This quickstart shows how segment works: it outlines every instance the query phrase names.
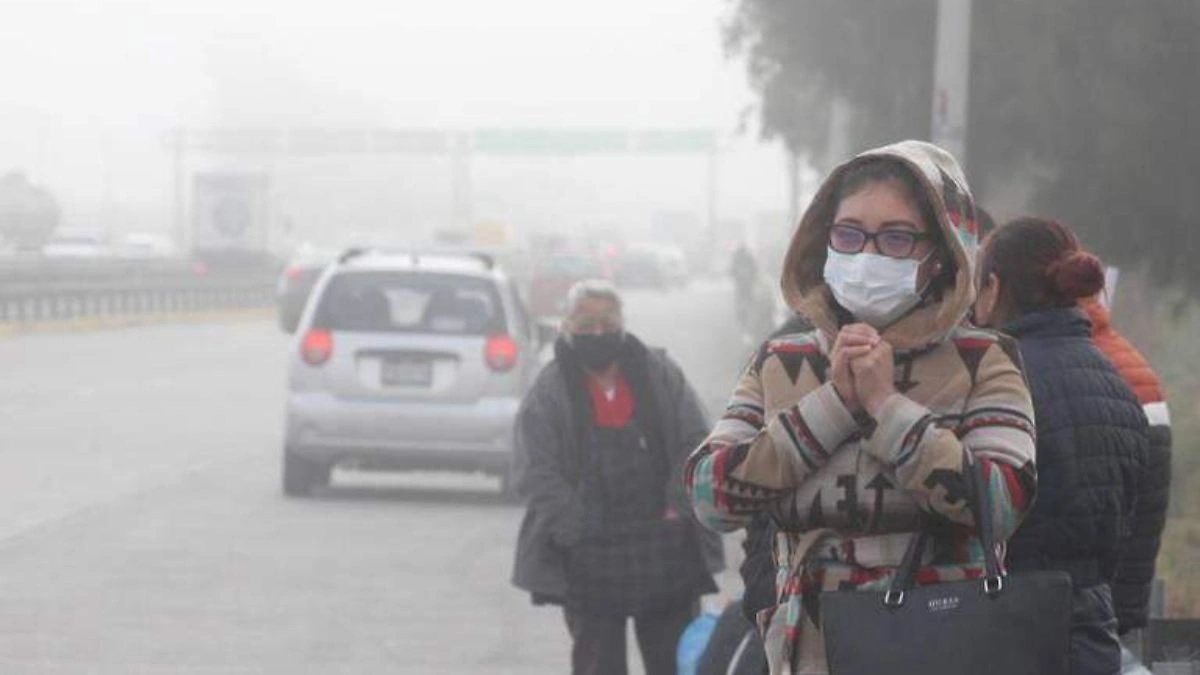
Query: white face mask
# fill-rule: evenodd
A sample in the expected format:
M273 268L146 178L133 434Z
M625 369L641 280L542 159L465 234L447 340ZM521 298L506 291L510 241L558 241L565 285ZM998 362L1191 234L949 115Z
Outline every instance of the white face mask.
M917 288L918 270L924 260L899 259L871 253L845 254L829 249L824 269L824 278L838 303L858 319L880 329L885 328L917 305L922 298L922 291Z

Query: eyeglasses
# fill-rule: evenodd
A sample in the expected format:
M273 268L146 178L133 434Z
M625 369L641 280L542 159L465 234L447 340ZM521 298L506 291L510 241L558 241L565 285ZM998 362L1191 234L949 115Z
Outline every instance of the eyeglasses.
M907 258L912 255L919 241L929 238L928 234L899 229L887 229L872 233L858 227L846 224L835 224L829 229L828 242L829 247L838 253L855 254L862 252L868 243L873 241L876 249L881 255L894 258Z

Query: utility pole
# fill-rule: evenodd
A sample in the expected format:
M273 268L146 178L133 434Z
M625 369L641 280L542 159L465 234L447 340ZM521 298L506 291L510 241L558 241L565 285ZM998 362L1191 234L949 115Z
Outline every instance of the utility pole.
M970 40L972 0L939 0L937 20L934 83L932 111L931 140L955 156L961 165L965 163L970 61Z
M828 140L824 165L829 168L839 166L848 157L858 153L859 149L851 146L851 132L854 112L848 100L839 93L834 93L831 99L830 106Z
M707 155L706 190L706 221L709 245L716 241L718 226L718 182L719 178L718 167L718 148L714 145Z
M186 219L186 162L185 158L186 132L185 128L179 127L174 130L172 140L173 162L173 225L174 243L178 251L185 254L190 253L190 243L187 236Z

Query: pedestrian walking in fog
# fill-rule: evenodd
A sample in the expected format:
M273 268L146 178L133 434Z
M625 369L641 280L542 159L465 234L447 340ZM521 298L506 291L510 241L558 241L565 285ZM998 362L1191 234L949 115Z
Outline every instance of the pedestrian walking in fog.
M621 298L608 282L584 281L570 289L562 336L554 343L555 359L544 369L522 403L517 422L515 484L529 506L519 533L513 584L531 593L534 603L561 605L572 641L572 672L578 675L624 675L626 671L626 623L631 618L647 675L674 675L677 643L685 627L697 614L700 595L717 591L712 575L724 566L720 537L699 526L692 515L680 476L684 459L707 435L709 424L696 395L680 368L661 350L649 348L625 329Z

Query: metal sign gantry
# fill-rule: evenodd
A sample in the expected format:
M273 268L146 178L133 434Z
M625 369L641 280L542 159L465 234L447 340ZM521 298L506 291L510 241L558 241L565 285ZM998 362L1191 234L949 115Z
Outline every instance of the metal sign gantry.
M175 188L175 225L178 241L186 243L187 155L197 153L231 156L302 157L348 155L394 155L439 156L452 158L452 219L460 225L471 219L471 160L473 156L516 157L637 156L703 155L707 157L707 204L709 228L715 226L718 134L714 129L692 128L630 130L610 128L485 128L468 131L418 128L292 128L288 129L242 128L177 129L170 140L174 156Z

